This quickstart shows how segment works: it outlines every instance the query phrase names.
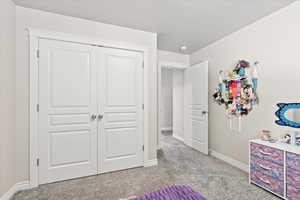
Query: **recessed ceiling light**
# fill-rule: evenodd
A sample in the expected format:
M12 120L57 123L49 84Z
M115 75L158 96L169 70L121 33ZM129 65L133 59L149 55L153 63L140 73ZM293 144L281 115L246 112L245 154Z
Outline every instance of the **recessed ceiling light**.
M187 46L182 46L179 48L181 49L179 50L183 52L187 50Z

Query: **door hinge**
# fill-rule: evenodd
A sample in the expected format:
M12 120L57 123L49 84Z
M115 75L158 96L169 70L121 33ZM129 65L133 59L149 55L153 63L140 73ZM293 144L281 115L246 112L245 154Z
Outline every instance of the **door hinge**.
M142 147L142 151L144 151L144 144Z
M142 63L142 67L144 70L144 60Z
M39 166L40 162L39 157L37 160L37 166Z
M37 58L41 57L40 56L40 52L41 51L37 50Z
M142 108L144 111L144 104L142 104Z
M40 108L39 104L38 103L36 107L37 111L38 113L40 109Z

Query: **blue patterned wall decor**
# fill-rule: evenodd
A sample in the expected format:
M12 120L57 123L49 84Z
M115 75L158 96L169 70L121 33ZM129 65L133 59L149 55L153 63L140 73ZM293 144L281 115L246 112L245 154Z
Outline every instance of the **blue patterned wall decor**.
M287 126L296 128L300 128L300 122L298 122L292 121L286 118L285 113L290 109L300 109L300 103L279 103L276 105L280 108L275 112L275 114L279 119L280 120L276 120L275 123L281 126Z

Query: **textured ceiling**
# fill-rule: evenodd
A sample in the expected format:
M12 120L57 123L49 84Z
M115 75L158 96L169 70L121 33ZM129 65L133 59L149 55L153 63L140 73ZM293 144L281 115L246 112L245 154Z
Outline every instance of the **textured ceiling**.
M158 33L158 49L179 52L180 46L185 45L189 48L185 53L191 53L257 20L293 2L295 0L14 0L16 4L24 7L28 7L57 13L121 26Z

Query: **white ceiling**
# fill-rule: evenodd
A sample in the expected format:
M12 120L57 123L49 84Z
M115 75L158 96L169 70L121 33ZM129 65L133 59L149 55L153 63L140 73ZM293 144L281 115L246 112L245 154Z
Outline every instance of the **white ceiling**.
M191 53L243 27L293 2L295 0L14 0L17 5L44 10L57 13L121 26L158 33L158 49L179 52L180 46L185 45L189 48L185 53Z

